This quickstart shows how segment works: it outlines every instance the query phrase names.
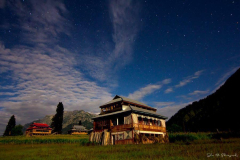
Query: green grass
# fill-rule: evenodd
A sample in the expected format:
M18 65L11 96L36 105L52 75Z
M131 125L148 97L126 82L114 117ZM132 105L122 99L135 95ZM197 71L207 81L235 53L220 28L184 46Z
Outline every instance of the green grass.
M203 140L212 139L212 135L214 134L210 133L205 133L201 132L199 133L170 133L169 136L169 141L172 142L189 142L197 140Z
M169 135L170 143L166 144L150 144L126 145L104 146L99 145L88 142L88 135L60 135L38 136L29 137L21 136L0 137L0 160L5 159L58 159L86 159L90 160L95 159L139 159L137 160L145 159L201 159L240 159L240 138L231 138L227 137L227 139L219 140L214 137L215 133L170 133ZM238 155L238 157L221 157L223 154L228 155ZM209 154L214 155L208 158Z
M30 137L22 136L14 136L4 137L0 137L0 144L44 144L59 143L57 144L66 143L77 143L84 144L88 143L88 135L50 135L46 136L34 136Z
M205 140L196 140L190 144L168 143L170 144L156 144L134 145L126 145L104 146L94 145L96 146L87 146L80 144L76 143L72 144L0 144L0 159L42 159L86 159L90 160L95 159L139 159L137 160L145 159L143 160L150 159L232 159L238 159L240 155L240 139L236 138L234 139L225 139L222 141L213 140L209 139ZM233 155L237 153L238 157L220 157L223 152L227 155ZM207 158L207 154L211 153L215 156L213 157ZM218 157L215 155L217 154L221 155Z

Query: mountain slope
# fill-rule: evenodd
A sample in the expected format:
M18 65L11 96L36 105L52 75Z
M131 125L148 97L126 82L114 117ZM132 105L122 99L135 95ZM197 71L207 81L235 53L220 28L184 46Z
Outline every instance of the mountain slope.
M223 85L214 93L203 99L193 103L180 110L167 122L167 126L168 130L172 130L176 126L186 131L216 131L216 129L223 131L240 131L240 122L239 124L240 118L239 114L240 102L240 67L232 76L228 78L224 85Z
M73 111L64 111L63 125L63 129L62 131L65 135L70 128L71 130L72 125L77 124L78 124L81 119L81 121L83 126L84 126L88 129L92 128L93 126L91 118L96 116L97 115L86 112L82 110L79 111L77 110ZM40 123L45 123L49 125L51 124L52 120L51 120L54 115L46 115L44 118L34 121L33 122ZM27 129L32 122L31 122L24 125L24 132Z

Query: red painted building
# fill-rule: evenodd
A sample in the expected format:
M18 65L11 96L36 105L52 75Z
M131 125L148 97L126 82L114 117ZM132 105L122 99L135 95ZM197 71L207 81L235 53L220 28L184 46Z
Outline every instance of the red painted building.
M26 131L26 135L31 135L29 136L36 135L50 135L52 130L49 125L42 123L32 123Z

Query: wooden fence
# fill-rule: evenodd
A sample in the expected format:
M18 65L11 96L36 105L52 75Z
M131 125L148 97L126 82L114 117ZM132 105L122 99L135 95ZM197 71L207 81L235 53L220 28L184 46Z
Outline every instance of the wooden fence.
M165 132L164 133L166 132L166 128L164 127L159 126L155 125L149 125L143 124L136 123L132 124L126 124L114 126L111 127L111 130L112 132L123 131L131 129L139 130L148 131Z

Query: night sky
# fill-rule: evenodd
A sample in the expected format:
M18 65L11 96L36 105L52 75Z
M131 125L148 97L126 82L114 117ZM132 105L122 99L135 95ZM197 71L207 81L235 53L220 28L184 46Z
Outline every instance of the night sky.
M43 117L48 114L55 114L56 107L59 101L64 103L65 111L82 110L98 114L100 105L110 100L116 95L122 95L145 103L158 109L158 113L170 117L183 107L212 93L224 83L226 79L240 67L240 0L220 0L216 1L203 0L199 1L193 0L169 0L163 1L155 0L137 1L129 0L105 0L101 1L85 0L56 1L52 0L0 0L0 111L0 135L3 131L11 115L15 114L17 123L24 124Z

